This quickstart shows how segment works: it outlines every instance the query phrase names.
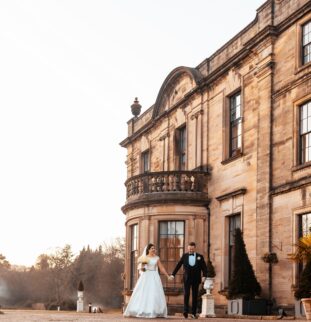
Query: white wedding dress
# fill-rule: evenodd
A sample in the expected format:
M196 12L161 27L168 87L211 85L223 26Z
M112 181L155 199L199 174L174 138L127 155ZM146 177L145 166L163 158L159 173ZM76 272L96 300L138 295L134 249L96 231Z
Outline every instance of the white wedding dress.
M166 301L161 280L158 271L157 261L159 260L159 256L153 256L155 257L150 257L149 262L146 267L146 271L141 274L133 291L132 295L124 313L124 316L140 317L147 318L167 317L167 308Z

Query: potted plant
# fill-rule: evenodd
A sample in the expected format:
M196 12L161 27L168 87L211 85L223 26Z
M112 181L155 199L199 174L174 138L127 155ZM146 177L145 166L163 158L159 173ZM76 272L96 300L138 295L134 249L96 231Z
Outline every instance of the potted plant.
M266 300L258 298L261 292L261 286L257 280L251 263L248 257L241 230L238 227L235 232L235 245L233 259L233 275L230 281L227 294L228 302L228 314L264 315L266 314Z
M294 295L297 300L301 300L306 316L307 320L311 320L311 234L301 237L296 245L296 253L290 254L290 258L296 261L301 263L305 263L305 265L300 278L299 282L298 287L295 291Z

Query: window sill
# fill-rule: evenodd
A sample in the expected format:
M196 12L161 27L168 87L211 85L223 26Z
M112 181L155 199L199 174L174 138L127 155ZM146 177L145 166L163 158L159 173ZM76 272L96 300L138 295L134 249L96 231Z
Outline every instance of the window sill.
M242 157L243 155L242 151L239 151L234 155L225 160L221 161L221 164L224 165L225 165L233 161Z
M303 164L292 167L292 171L294 172L305 169L306 168L310 168L311 166L311 161L310 161L308 162L307 162Z
M301 66L297 67L294 73L296 75L300 73L306 69L311 67L311 62L309 62L303 65L299 65Z

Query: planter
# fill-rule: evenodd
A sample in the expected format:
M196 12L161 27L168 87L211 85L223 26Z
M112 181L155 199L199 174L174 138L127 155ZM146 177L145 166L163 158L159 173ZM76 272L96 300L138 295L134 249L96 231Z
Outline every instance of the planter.
M228 300L228 315L267 315L267 301L264 299L242 300L244 299L235 299L231 300Z
M301 301L302 300L296 300L295 303L295 317L302 318L300 317L305 317L305 313L303 305Z
M214 286L214 278L210 277L207 277L205 280L204 285L205 286L203 286L206 291L207 296L208 295L211 295L211 292Z
M308 320L311 320L311 298L304 298L302 299L301 300L306 315L306 319Z

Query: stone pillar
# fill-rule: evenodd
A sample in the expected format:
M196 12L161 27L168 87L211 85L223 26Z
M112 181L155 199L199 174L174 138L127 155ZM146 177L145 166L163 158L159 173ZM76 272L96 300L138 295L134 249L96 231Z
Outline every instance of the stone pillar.
M207 277L204 283L204 286L203 286L207 293L202 296L202 310L200 316L201 317L216 317L214 308L215 307L214 298L212 294L211 293L212 288L213 290L214 283L214 279L209 277Z
M84 306L83 293L85 292L81 291L78 291L77 309L77 312L83 312L84 310Z
M216 317L214 308L215 306L214 299L213 295L205 294L202 297L202 310L200 316L201 317Z
M77 312L83 312L84 310L84 301L83 296L84 290L84 286L82 281L80 281L78 286L77 295L78 293L77 308Z

